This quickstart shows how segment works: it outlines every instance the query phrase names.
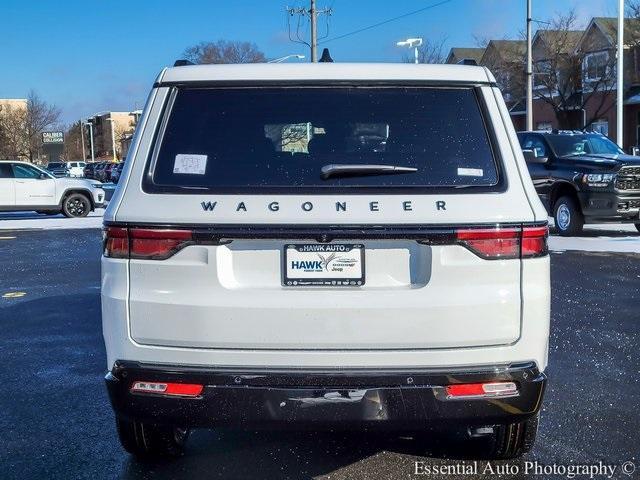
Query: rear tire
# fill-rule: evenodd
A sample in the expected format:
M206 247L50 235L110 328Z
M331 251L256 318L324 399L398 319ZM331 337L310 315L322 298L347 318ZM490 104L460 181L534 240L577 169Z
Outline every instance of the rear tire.
M63 202L63 214L67 217L86 217L91 209L91 204L87 196L83 194L79 193L74 193L65 198Z
M584 218L582 213L574 198L567 196L560 197L555 203L553 210L553 215L556 229L561 236L574 236L578 235L582 232L584 224Z
M117 431L121 444L126 451L135 456L140 457L176 457L183 454L185 444L189 434L189 430L184 428L179 428L171 426L157 425L118 418L116 420Z
M635 225L636 229L640 232L640 223L636 223Z
M525 421L504 425L494 427L494 441L488 453L490 458L495 459L510 459L519 457L528 452L533 448L537 434L539 419L539 413Z

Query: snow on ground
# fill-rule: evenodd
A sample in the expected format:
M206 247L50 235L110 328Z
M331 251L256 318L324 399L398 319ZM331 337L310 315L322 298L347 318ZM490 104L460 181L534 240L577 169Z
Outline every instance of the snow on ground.
M640 234L632 224L603 224L601 225L586 225L583 234L579 237L562 237L552 234L549 240L549 248L554 251L564 251L571 250L600 252L640 253ZM49 229L102 229L102 217L105 209L99 209L84 218L67 218L60 214L50 216L38 214L34 212L12 212L0 213L0 230Z
M549 248L554 251L563 251L572 250L598 252L640 253L640 234L633 224L600 224L596 225L585 225L582 235L578 237L562 237L557 235L553 235L553 228L552 234L549 239Z
M102 218L104 213L104 209L97 209L96 211L90 212L88 216L83 218L68 218L61 214L55 215L49 215L39 214L35 212L0 212L0 230L49 229L80 229L93 228L98 229L102 228Z

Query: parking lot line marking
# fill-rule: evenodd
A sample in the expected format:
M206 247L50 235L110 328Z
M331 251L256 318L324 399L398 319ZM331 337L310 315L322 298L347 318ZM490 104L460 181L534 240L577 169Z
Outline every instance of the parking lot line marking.
M21 292L15 291L17 292L8 292L2 295L2 298L18 298L22 297L26 295L26 292Z

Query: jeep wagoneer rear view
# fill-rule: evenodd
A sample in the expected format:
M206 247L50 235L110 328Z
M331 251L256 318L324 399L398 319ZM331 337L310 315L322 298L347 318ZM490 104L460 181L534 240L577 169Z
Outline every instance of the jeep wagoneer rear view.
M506 108L491 74L485 68L464 66L318 64L281 65L181 66L163 70L152 90L116 192L106 213L102 282L103 328L108 358L107 384L124 448L137 455L180 454L190 428L215 426L321 428L384 428L398 431L461 430L472 436L487 436L488 455L501 459L522 454L533 446L544 389L549 327L549 268L546 215L532 186Z

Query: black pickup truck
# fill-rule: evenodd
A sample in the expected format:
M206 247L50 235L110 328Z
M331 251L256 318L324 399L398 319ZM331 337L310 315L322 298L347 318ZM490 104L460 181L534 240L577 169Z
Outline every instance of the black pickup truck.
M584 223L622 222L634 224L640 232L640 157L627 155L615 144L603 135L594 132L554 131L549 132L537 131L517 133L536 190L554 220L559 234L567 236L579 234L582 230Z

